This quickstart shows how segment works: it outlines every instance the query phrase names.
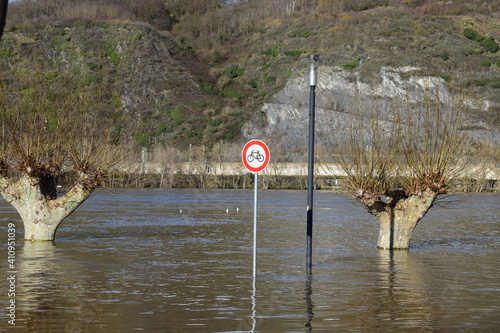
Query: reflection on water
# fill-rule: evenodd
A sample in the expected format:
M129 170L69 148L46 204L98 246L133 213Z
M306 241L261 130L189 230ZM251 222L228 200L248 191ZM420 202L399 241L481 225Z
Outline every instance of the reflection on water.
M498 283L500 251L499 194L475 195L454 209L438 208L430 212L417 228L410 251L380 251L375 248L378 230L376 221L360 209L328 192L316 192L313 267L307 272L305 265L305 191L264 191L260 192L257 273L253 277L253 191L145 190L126 190L114 194L103 192L95 195L60 226L55 243L22 243L17 246L16 327L7 327L7 281L0 281L0 331L41 332L124 332L128 331L169 332L398 332L402 331L417 332L489 332L500 328L500 287ZM20 220L4 201L0 201L0 224L5 231L7 223ZM7 273L6 251L0 267Z

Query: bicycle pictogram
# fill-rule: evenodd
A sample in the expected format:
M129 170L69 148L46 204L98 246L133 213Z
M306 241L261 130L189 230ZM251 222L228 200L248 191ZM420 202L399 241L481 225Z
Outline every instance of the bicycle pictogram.
M259 140L250 140L244 147L242 151L241 158L244 165L248 171L252 172L257 173L265 169L269 163L271 157L269 149L265 143Z
M250 163L252 163L255 159L259 162L263 162L265 158L266 157L257 150L252 150L248 156L247 157L247 161Z

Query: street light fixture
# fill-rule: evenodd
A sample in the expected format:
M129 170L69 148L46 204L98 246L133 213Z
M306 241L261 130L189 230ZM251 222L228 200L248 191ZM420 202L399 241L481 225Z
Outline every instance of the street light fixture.
M309 55L306 57L308 69L309 86L316 86L317 84L317 74L319 63L319 59L320 61L319 55Z
M308 184L307 207L307 242L306 261L306 265L309 269L312 264L312 240L313 218L313 198L314 176L314 145L315 123L315 90L317 83L317 73L320 59L319 55L308 55L306 58L308 69L308 80L310 88L309 120L309 137L308 160Z

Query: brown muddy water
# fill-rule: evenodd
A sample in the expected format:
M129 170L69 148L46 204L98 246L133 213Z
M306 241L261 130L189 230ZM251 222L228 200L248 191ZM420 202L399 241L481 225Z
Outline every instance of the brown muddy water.
M22 225L16 212L0 199L0 269L3 276L0 283L0 331L7 332L373 332L500 332L500 194L475 194L461 202L433 209L417 226L409 251L376 250L378 226L376 220L360 208L330 192L316 191L313 244L313 267L309 275L305 266L306 222L306 191L260 191L259 196L257 275L253 277L253 191L215 190L124 190L111 193L103 191L94 195L60 226L55 243L24 242ZM15 296L9 295L10 281L7 243L9 222L16 224L15 269ZM10 301L15 300L15 326L9 324Z

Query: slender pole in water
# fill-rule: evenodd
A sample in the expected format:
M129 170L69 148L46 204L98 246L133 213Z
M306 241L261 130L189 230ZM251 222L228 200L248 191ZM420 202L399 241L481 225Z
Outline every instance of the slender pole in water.
M252 327L251 332L253 333L255 332L256 324L256 277L254 274L253 279L253 292L251 297L252 301Z
M311 267L312 263L312 245L313 223L313 198L314 176L314 145L315 123L315 89L317 82L317 72L319 59L319 55L310 55L306 57L308 64L308 74L310 90L309 121L309 136L308 159L308 184L307 207L307 223L306 230L307 228L306 261L306 267Z
M258 200L258 172L255 172L254 175L254 228L253 251L253 282L252 305L252 328L251 332L255 332L256 324L256 269L257 247L257 222Z
M257 221L258 199L258 173L256 172L253 174L255 175L254 186L254 229L253 250L253 276L255 279L256 275L256 263L257 241Z
M312 245L313 223L313 198L314 176L314 138L315 116L315 86L311 86L310 93L310 103L309 126L309 139L308 174L308 185L307 208L307 241L306 262L306 266L310 267L312 263Z

